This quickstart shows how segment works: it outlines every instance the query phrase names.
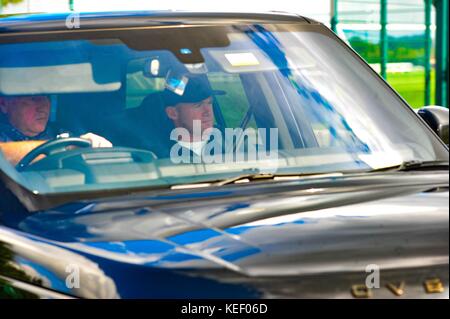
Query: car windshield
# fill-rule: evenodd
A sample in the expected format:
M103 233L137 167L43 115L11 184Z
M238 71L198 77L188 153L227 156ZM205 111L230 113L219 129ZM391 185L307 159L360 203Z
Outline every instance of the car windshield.
M406 104L352 51L323 26L287 23L276 24L195 26L185 27L164 26L129 29L89 30L82 32L55 32L5 36L0 37L0 169L25 188L40 193L57 193L190 184L229 178L248 172L287 174L306 174L340 172L361 172L399 164L406 161L448 161L448 151Z

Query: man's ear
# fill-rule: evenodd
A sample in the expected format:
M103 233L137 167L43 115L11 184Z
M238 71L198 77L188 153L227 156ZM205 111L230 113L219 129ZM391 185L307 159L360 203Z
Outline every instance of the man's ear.
M170 107L166 107L165 111L168 117L172 120L174 120L178 119L178 113L175 107L169 106Z

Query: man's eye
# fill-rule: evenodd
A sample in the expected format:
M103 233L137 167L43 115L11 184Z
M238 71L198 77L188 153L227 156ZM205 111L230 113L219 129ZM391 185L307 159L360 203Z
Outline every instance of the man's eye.
M46 99L45 98L41 97L33 97L32 100L33 102L38 103L42 102Z

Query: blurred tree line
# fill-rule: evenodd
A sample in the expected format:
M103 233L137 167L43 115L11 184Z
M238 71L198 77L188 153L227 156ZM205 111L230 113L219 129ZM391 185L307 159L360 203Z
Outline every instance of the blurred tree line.
M5 5L11 4L23 2L23 0L1 0L2 7L3 6L7 6Z
M1 242L0 243L0 274L5 277L10 278L35 285L42 285L42 280L37 278L33 278L28 275L22 270L14 266L13 262L14 260L14 255L10 248ZM0 279L0 299L31 299L38 298L38 296L34 294L14 287L9 284L4 280Z
M413 35L409 36L397 37L388 36L388 62L411 62L416 65L424 65L425 61L424 60L425 56L424 37L421 35ZM368 63L380 63L380 46L376 43L371 42L359 36L354 36L349 39L349 41L353 49L359 53Z

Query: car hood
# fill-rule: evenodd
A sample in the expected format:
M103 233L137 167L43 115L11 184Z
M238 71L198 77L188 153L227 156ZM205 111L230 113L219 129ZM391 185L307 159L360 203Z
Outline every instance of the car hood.
M365 177L335 180L329 179L316 180L313 184L289 183L223 187L193 192L171 193L75 203L32 215L20 222L13 234L45 250L48 246L74 256L83 256L103 279L107 278L114 295L125 297L264 297L271 296L294 297L309 296L315 289L320 296L341 296L354 280L364 283L368 266L377 267L386 274L385 278L402 279L407 277L416 282L416 291L430 274L436 274L448 281L449 210L448 172L394 175L382 175L369 180ZM292 288L293 278L306 278L302 285L323 280L328 276L343 285L342 290L329 289L329 284L306 290L298 283ZM33 261L46 269L45 258L33 256ZM177 289L177 281L190 287ZM156 281L160 284L159 289L149 289ZM20 250L21 258L27 259L26 250ZM85 296L79 291L70 290L70 294ZM448 297L448 288L444 293Z

